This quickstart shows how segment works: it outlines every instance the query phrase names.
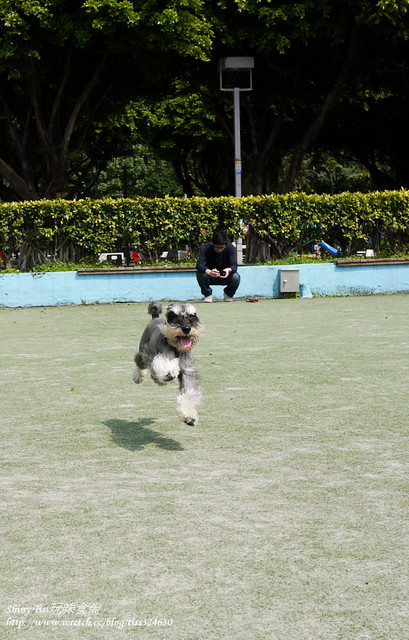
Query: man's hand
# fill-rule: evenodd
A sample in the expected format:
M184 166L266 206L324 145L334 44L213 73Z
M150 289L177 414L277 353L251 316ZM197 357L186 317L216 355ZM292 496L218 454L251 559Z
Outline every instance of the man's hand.
M230 272L231 272L231 268L226 268L220 272L216 269L215 268L211 270L209 269L205 270L206 275L207 275L214 278L227 278Z

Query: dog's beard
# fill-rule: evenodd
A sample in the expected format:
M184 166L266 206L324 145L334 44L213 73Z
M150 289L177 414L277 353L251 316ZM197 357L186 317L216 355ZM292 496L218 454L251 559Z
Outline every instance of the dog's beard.
M186 352L191 350L191 349L200 338L203 332L203 326L200 324L192 327L190 332L187 336L179 327L172 325L165 324L160 326L160 329L166 338L169 344L179 352Z

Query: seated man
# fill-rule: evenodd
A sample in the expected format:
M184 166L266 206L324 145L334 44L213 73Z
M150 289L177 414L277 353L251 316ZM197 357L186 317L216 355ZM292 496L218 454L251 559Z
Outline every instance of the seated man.
M240 277L237 271L237 265L236 250L233 244L229 243L225 232L216 231L213 236L212 241L208 242L202 247L196 267L197 271L197 278L201 291L204 296L204 302L213 302L211 285L224 285L224 301L231 301L240 283Z

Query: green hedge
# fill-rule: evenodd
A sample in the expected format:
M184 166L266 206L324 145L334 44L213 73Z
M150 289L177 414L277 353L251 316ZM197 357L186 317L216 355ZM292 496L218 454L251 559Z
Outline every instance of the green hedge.
M295 248L301 250L314 241L324 240L333 245L339 245L346 256L357 250L365 248L369 238L377 252L381 249L397 252L406 252L409 247L409 191L392 191L394 192L346 193L332 196L326 195L306 195L302 193L293 193L279 196L246 198L243 203L244 210L243 215L254 229L256 234L277 248L278 253L284 253Z
M100 251L114 250L127 243L139 246L153 260L165 249L188 244L194 252L219 226L232 235L238 234L242 221L250 226L252 234L269 243L274 251L283 256L294 249L301 250L310 243L322 239L331 244L339 244L345 255L364 247L370 237L376 250L385 249L395 252L406 252L409 248L409 191L400 191L361 193L345 193L333 196L325 195L307 195L300 193L266 196L210 198L113 199L68 201L62 200L45 200L16 203L4 203L0 205L0 247L7 254L21 250L44 255L60 256L66 246L75 247L87 256L96 256Z

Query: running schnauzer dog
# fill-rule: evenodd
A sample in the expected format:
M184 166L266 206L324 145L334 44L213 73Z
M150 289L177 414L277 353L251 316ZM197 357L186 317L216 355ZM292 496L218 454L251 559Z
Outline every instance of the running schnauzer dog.
M200 338L203 332L204 328L197 315L195 307L191 304L171 304L167 307L166 318L159 318L162 311L162 305L158 302L150 302L147 312L153 317L142 334L138 350L134 358L136 365L133 376L134 382L139 384L146 378L149 369L152 378L158 385L163 385L177 378L179 379L178 412L180 419L190 425L196 425L198 421L197 409L201 401L202 396L199 375L191 356L191 349Z

